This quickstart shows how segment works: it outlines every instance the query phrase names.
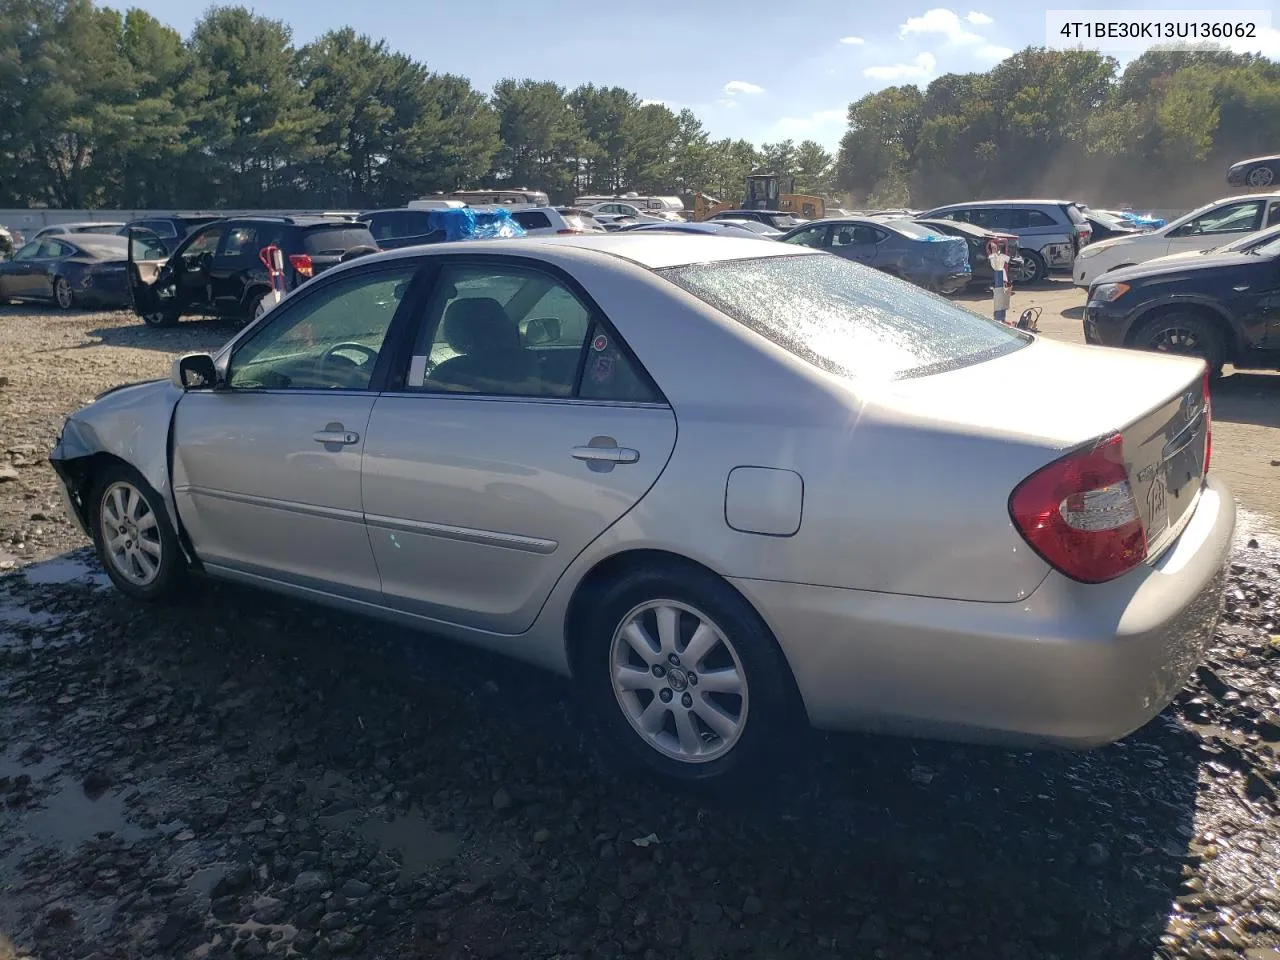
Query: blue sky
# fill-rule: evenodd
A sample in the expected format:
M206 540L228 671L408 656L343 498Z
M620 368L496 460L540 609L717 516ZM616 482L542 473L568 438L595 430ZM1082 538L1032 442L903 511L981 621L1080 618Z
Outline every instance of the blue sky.
M943 73L984 71L1016 49L1045 43L1045 10L1078 6L1064 2L1038 5L974 0L974 5L943 7L928 2L872 3L867 0L791 0L787 4L757 0L664 0L612 5L572 0L490 0L477 6L388 0L365 4L339 0L275 0L254 6L257 12L289 22L299 45L332 28L348 25L424 62L433 70L462 74L486 92L502 77L549 79L570 87L586 82L629 89L644 98L694 110L714 137L741 137L757 142L812 138L834 148L844 131L847 104L867 93L896 83L926 83ZM145 9L186 36L211 0L132 0ZM1212 4L1166 0L1121 0L1127 10L1149 10L1163 20L1177 9L1202 10ZM1256 44L1271 57L1280 56L1280 33L1272 29ZM1232 9L1270 10L1273 4L1252 0L1229 0ZM1123 62L1139 52L1113 53Z

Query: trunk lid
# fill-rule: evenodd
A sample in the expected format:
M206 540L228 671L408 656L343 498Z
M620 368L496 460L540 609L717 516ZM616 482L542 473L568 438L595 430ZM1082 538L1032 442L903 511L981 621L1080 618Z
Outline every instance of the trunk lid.
M1202 397L1205 366L1199 359L1100 347L1085 347L1037 338L1033 344L1003 357L941 374L893 382L871 399L876 406L946 424L949 430L1005 439L1043 449L1044 464L1081 445L1117 432L1122 435L1125 465L1154 559L1188 519L1205 474L1205 452L1211 416Z

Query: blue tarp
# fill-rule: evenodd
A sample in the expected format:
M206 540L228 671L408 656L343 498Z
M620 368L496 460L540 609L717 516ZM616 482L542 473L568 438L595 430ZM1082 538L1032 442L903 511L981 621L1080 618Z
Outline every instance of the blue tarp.
M445 241L525 236L526 232L512 217L506 208L480 211L465 207L429 211L429 225L432 230L441 230L445 232Z
M1154 229L1158 229L1168 223L1165 219L1156 217L1152 215L1141 215L1131 211L1123 211L1121 214L1124 218L1138 225Z

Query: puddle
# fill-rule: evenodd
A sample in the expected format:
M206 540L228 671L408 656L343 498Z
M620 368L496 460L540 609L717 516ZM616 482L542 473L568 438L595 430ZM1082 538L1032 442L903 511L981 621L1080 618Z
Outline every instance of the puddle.
M102 571L85 560L73 557L60 557L52 560L31 565L21 569L21 573L30 584L41 585L83 583L104 587L110 584L109 578Z
M25 763L20 758L30 745L18 744L7 757L0 757L0 777L16 778L25 775L40 792L31 808L7 811L6 854L0 862L20 858L28 846L74 848L101 833L113 834L127 841L141 840L154 834L128 821L123 791L89 790L77 779L57 775L62 765L56 758L46 756L36 763Z
M360 838L376 844L385 852L393 854L401 865L400 879L412 880L432 867L454 859L461 850L462 842L456 835L435 830L416 809L404 815L397 815L389 823L373 816L361 823L362 811L350 810L319 818L322 829L337 832L349 829Z

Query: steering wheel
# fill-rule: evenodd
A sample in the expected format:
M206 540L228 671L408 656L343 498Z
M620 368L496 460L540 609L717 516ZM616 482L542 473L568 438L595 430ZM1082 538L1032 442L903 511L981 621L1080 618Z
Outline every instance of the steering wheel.
M342 351L353 351L363 355L366 360L358 361L353 361L348 357L341 357L346 363L352 366L361 367L367 363L376 363L378 356L377 351L363 344L355 342L341 342L326 349L320 358L320 363L327 364Z

